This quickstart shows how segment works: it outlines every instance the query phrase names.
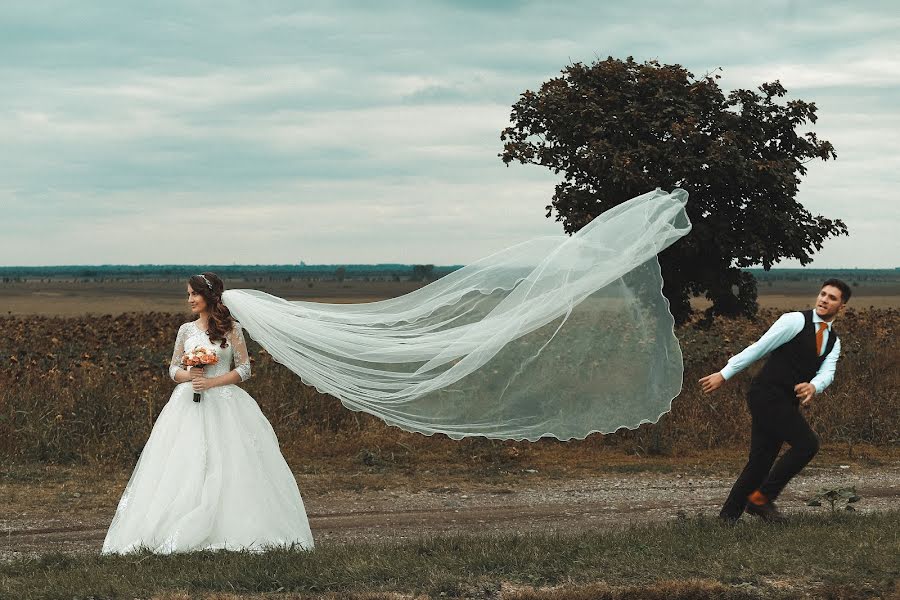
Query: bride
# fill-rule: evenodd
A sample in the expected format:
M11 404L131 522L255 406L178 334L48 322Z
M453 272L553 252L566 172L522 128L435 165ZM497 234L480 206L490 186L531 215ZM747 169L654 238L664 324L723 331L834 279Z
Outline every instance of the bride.
M235 384L249 377L250 367L242 327L277 361L322 393L332 395L350 410L364 411L404 430L459 438L470 436L534 441L547 435L565 440L657 422L680 392L683 379L682 358L656 255L690 231L685 190L656 190L629 200L598 216L571 236L541 236L494 253L407 294L386 300L354 304L332 304L285 300L257 290L225 290L222 281L212 273L192 276L188 283L189 304L198 318L179 329L169 374L179 384L159 416L119 504L103 546L103 553L126 552L143 547L159 552L228 548L262 549L266 545L314 546L298 487L279 450L275 434L253 399ZM200 370L181 367L185 355L200 348L214 350L219 362Z
M179 327L169 375L178 384L159 415L120 500L102 547L102 554L124 553L147 549L157 554L210 549L263 551L267 546L291 546L312 550L314 545L305 509L296 481L281 453L275 433L253 398L236 384L250 377L250 361L241 326L222 302L224 283L212 272L191 276L187 288L190 310L197 318ZM219 359L216 363L202 368L181 366L184 354L199 347L213 350ZM195 393L200 393L200 402L194 402Z

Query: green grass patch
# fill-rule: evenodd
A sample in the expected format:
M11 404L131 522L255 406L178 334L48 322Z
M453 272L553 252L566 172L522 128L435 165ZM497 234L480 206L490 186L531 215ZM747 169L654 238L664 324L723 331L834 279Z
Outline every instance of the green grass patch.
M258 595L272 592L316 595L390 592L437 597L469 597L499 590L501 583L528 586L588 585L665 587L671 582L700 581L720 585L742 597L793 597L801 590L832 588L894 590L900 570L900 511L867 515L840 513L793 517L784 525L769 525L749 520L729 529L710 518L691 518L661 525L642 525L607 531L585 531L581 533L442 535L401 542L320 545L314 552L277 549L261 554L241 552L204 552L170 555L88 556L53 554L31 559L18 559L0 566L0 598L130 598L181 592L193 597L214 594Z

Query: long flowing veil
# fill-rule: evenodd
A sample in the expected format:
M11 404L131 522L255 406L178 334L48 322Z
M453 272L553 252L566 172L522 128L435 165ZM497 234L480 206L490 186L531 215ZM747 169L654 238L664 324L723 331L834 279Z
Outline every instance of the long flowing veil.
M546 435L565 440L657 421L680 391L683 377L682 357L668 303L661 293L662 280L656 255L691 230L684 208L688 193L678 188L669 193L658 189L632 199L598 216L573 235L543 236L509 247L468 265L410 293L388 300L355 304L330 304L286 300L255 290L226 290L222 299L247 332L277 360L321 392L335 396L350 410L365 411L403 429L427 434L442 433L456 439L468 436L534 441Z

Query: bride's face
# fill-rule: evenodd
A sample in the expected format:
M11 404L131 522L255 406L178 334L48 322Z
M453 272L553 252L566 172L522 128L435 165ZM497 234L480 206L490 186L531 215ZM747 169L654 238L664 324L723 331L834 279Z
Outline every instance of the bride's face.
M202 295L195 291L193 289L189 283L187 287L188 295L188 303L193 314L198 314L204 312L208 306Z

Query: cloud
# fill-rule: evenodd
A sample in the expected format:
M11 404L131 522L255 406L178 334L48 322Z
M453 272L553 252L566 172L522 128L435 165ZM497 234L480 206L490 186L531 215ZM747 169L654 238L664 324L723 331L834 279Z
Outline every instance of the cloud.
M542 215L558 177L535 167L501 165L499 132L508 122L510 106L524 89L535 89L569 63L613 56L682 64L699 75L721 66L725 91L780 79L793 96L817 102L820 120L812 129L836 145L838 161L812 164L799 198L812 212L847 221L852 237L826 243L815 264L895 267L897 215L891 195L897 184L900 47L895 35L900 15L894 3L781 2L668 4L648 1L619 4L585 2L412 3L317 2L215 5L166 1L151 8L131 4L40 2L0 6L0 77L7 85L0 100L0 208L7 216L0 225L0 260L6 264L93 262L183 262L180 248L197 230L183 215L191 209L204 212L207 230L227 232L237 245L227 251L252 262L318 261L387 262L400 260L458 263L473 260L501 244L562 229ZM54 242L26 255L21 251L36 230Z
M165 198L154 197L151 192L108 192L85 197L70 193L56 194L56 202L46 206L34 201L11 226L30 236L38 233L54 242L53 246L23 244L13 236L0 237L0 254L13 265L48 264L48 258L65 248L65 264L120 263L169 263L192 262L185 258L186 248L200 241L214 250L214 262L258 264L305 261L309 263L430 262L437 264L461 264L538 235L559 235L562 231L539 212L520 208L540 203L553 188L550 179L526 182L500 179L492 184L462 182L448 187L423 177L415 179L383 182L366 181L322 182L307 179L281 183L256 191L222 191L211 205L205 192L180 191ZM86 203L93 207L88 218L74 218ZM106 247L110 253L104 261L91 258ZM0 191L0 203L10 200L8 193Z
M768 81L779 80L796 90L832 88L850 88L859 86L895 89L900 78L900 57L895 55L866 57L839 63L827 62L780 64L779 63L740 67L730 70L730 76L739 79L763 82Z

